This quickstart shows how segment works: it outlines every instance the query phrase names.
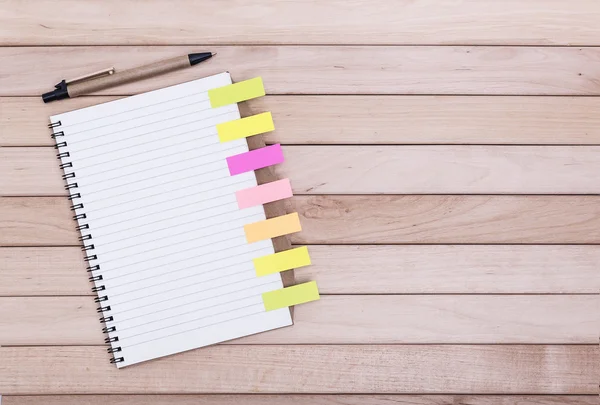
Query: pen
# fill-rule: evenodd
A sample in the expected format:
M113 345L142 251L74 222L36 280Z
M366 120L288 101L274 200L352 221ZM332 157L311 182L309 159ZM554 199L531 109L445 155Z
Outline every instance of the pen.
M157 62L152 64L118 72L113 68L106 69L73 79L67 80L63 80L55 86L55 90L43 94L42 98L45 103L56 100L68 98L72 98L91 93L104 89L126 83L170 72L176 70L196 65L210 58L216 54L205 52L191 54Z

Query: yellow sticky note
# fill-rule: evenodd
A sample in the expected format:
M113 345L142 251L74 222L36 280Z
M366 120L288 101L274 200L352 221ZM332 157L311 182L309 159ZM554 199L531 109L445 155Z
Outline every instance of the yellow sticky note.
M320 297L317 285L315 281L312 281L301 284L265 293L262 294L263 303L266 311L269 311L318 300Z
M265 92L262 79L261 77L251 79L233 84L209 90L208 95L212 108L222 107L223 106L236 103L254 98L260 97L265 95Z
M219 124L216 126L220 142L226 142L259 134L269 132L274 130L274 125L270 111L263 113Z
M301 227L298 214L296 213L289 214L269 219L249 224L244 226L244 229L247 241L251 243L284 235L301 231Z
M311 264L308 248L304 246L257 258L253 260L254 265L257 276L263 276L309 265Z

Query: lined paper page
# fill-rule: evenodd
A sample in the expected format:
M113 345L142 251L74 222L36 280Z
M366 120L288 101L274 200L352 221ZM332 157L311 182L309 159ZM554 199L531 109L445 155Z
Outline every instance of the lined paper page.
M253 259L274 253L272 242L268 240L248 244L244 232L244 225L266 219L263 206L238 209L236 192L257 185L254 172L231 176L225 158L249 151L245 138L220 144L215 125L241 118L236 104L211 109L207 90L231 84L230 74L224 73L203 79L51 117L52 122L60 121L66 145L59 150L70 154L61 161L73 165L64 171L76 175L67 182L78 186L68 191L81 195L72 204L84 204L74 214L85 214L78 225L90 228L82 230L82 236L91 235L84 243L94 247L85 253L93 257L89 266L100 266L91 276L102 276L95 286L106 288L97 295L108 298L97 305L111 309L100 315L113 317L105 326L117 328L107 336L119 339L112 343L113 349L122 348L115 356L124 358L119 367L289 325L291 320L288 308L266 312L260 294L283 287L280 274L256 277Z

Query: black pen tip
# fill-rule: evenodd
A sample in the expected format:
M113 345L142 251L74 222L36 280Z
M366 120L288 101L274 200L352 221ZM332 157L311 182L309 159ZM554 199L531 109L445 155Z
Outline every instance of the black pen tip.
M214 54L209 52L205 52L203 53L198 53L188 54L188 58L191 66L198 64L212 57Z

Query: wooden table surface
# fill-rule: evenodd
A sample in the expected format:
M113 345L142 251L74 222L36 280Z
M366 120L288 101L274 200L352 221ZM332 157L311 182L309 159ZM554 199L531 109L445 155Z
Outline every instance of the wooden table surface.
M289 405L597 404L600 367L598 344L600 269L600 97L600 2L596 0L152 0L34 1L0 0L0 258L0 394L4 405L107 405L120 404ZM242 105L244 114L272 110L277 129L266 140L283 143L286 160L276 171L290 177L296 194L287 207L300 213L304 231L291 237L294 244L308 244L315 265L295 271L297 281L317 280L323 295L321 301L296 307L296 326L119 370L109 363L48 128L48 115L225 71L237 81L262 75L269 95ZM38 96L58 81L112 66L121 69L205 49L219 54L202 66L108 90L92 96L44 105Z

